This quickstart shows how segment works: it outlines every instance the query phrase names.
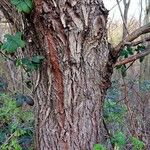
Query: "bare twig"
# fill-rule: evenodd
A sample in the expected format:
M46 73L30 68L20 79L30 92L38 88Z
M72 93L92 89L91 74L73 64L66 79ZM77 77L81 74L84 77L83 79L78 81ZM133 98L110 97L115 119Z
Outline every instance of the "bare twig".
M113 10L118 4L117 3L111 8L110 9L109 11ZM123 0L119 0L119 4L121 1Z
M115 66L122 65L132 62L136 60L149 54L150 54L150 49L148 50L147 50L143 52L137 54L129 57L123 60L119 61L115 64Z
M131 125L130 131L132 134L133 135L137 135L136 127L135 123L136 125L136 120L135 116L134 111L131 110L131 106L129 102L128 91L127 85L123 77L124 88L125 100L124 101L127 108L129 117L128 116L129 121L128 119L130 125Z
M127 26L126 21L122 12L121 7L119 1L120 0L116 0L118 5L119 10L121 15L121 19L122 17L124 27L127 33L128 34L129 34Z
M134 41L135 39L142 35L150 32L150 23L147 24L137 29L129 35L123 40L114 48L116 53L120 53L125 44L125 43Z
M12 139L15 133L15 132L11 134L6 140L3 144L4 145L6 145L10 140L11 139ZM3 146L0 147L1 149L2 147Z
M112 137L111 133L110 133L104 118L103 119L103 124L107 134L110 140L110 142ZM113 150L115 146L113 142L111 142L111 143Z
M143 39L131 42L126 42L125 45L136 46L142 43L149 42L150 41L150 37L147 37L143 38Z

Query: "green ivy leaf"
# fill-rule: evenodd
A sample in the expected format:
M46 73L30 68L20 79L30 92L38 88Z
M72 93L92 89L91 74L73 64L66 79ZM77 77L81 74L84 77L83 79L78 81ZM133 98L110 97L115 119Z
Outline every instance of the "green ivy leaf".
M126 50L124 48L121 52L120 56L124 56L126 54Z
M137 52L139 52L139 49L137 48L134 50Z
M134 53L133 54L133 49L132 48L128 46L127 49L129 55L133 55Z
M7 53L10 54L15 53L19 47L21 48L25 47L25 43L22 39L22 33L21 32L17 32L16 35L5 34L7 35L3 36L6 38L6 43L5 41L1 48L3 50Z
M27 57L23 58L22 57L21 61L23 65L29 65L31 63L29 58Z
M141 62L143 62L145 57L142 57L138 60Z
M145 143L142 141L141 141L138 139L134 137L131 137L131 141L133 146L133 150L143 150L145 146Z
M126 58L128 57L128 51L127 50L123 50L120 55L120 56L124 56L122 57Z
M38 55L37 56L33 56L31 61L34 63L39 64L41 64L42 60L43 62L44 56Z
M94 150L106 150L106 149L103 145L99 144L95 144L94 146Z
M22 61L22 65L28 70L26 71L31 71L36 70L36 66L32 63L30 59L26 57L27 58L24 58L20 61Z
M113 143L118 144L116 145L120 147L120 148L126 144L126 135L125 137L124 133L120 132L116 132L112 140Z
M39 55L35 56L34 56L31 58L26 57L21 59L16 59L16 66L24 66L22 67L26 68L27 73L28 72L36 70L40 67L44 58L43 56Z
M25 82L28 88L31 89L33 85L32 81L29 80Z
M141 52L145 51L146 47L143 45L139 45L138 44L137 49Z
M33 65L35 64L30 63L27 67L26 65L27 71L33 71L38 69L38 66Z
M121 73L123 77L126 77L126 65L122 65L121 69Z
M11 2L14 6L15 5L19 12L30 13L33 7L33 1L31 0L11 0Z
M117 65L116 68L117 70L121 68L123 66L121 65Z
M20 59L16 59L15 61L15 65L18 67L19 65L20 67L22 63Z

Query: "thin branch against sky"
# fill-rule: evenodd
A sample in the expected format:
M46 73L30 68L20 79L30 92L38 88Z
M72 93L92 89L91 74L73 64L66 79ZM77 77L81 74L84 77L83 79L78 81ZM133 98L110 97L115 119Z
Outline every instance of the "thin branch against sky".
M109 12L115 8L115 6L116 8L118 4L117 3L115 4L114 5L112 8L110 8ZM121 1L123 0L119 0L119 4Z
M109 11L109 18L112 18L113 14L114 16L114 20L121 20L121 18L120 13L118 8L117 6L116 8L117 4L116 0L105 0L103 1L105 6ZM129 18L132 18L134 16L137 20L139 19L140 11L140 5L138 0L131 0L130 8L129 13ZM119 0L120 6L123 11L123 1L121 0ZM145 5L145 3L143 1L143 8L146 8L144 7Z
M124 15L121 9L119 1L120 0L116 0L120 13L124 26L128 34L129 34L127 26L126 21L124 17ZM126 4L124 1L124 5ZM130 1L129 0L129 2L130 2ZM126 6L124 6L124 7L125 7Z

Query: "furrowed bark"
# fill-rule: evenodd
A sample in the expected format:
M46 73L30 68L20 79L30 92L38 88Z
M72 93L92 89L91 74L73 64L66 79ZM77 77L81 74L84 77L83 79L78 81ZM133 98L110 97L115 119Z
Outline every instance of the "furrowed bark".
M101 86L103 76L103 72L108 58L108 46L106 38L106 30L107 10L104 8L102 3L84 1L76 2L78 1L70 2L53 2L35 1L36 9L35 15L36 15L35 23L37 26L36 31L40 29L41 37L43 37L47 59L48 68L46 68L45 73L41 74L41 80L38 88L37 89L37 98L39 102L38 109L38 114L39 118L38 123L38 137L37 142L39 145L38 149L55 149L64 149L68 150L79 149L92 149L95 143L100 143L101 136L100 131L101 133L101 109L104 97L103 90ZM46 77L48 79L47 86L42 85Z

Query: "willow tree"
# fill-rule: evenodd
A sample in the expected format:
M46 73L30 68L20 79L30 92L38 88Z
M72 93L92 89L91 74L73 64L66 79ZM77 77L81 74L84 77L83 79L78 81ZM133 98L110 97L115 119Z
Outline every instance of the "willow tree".
M106 28L108 12L104 6L102 0L69 0L35 0L34 3L33 9L29 14L29 9L20 8L20 4L23 0L1 0L0 7L8 21L19 31L23 32L25 38L27 43L25 50L22 51L24 55L40 54L45 56L45 60L42 67L36 76L36 83L34 91L34 99L36 107L36 150L43 150L59 149L64 150L88 150L92 149L95 143L100 143L102 137L101 133L102 113L102 108L107 88L110 86L110 78L112 74L113 67L125 42L130 42L142 34L150 30L150 26L149 24L137 30L131 35L126 37L126 40L119 43L117 47L113 48L110 45L107 40L107 32ZM17 12L16 7L25 12L27 13L21 13ZM26 0L25 2L30 2L30 0ZM12 5L10 1L17 6Z

